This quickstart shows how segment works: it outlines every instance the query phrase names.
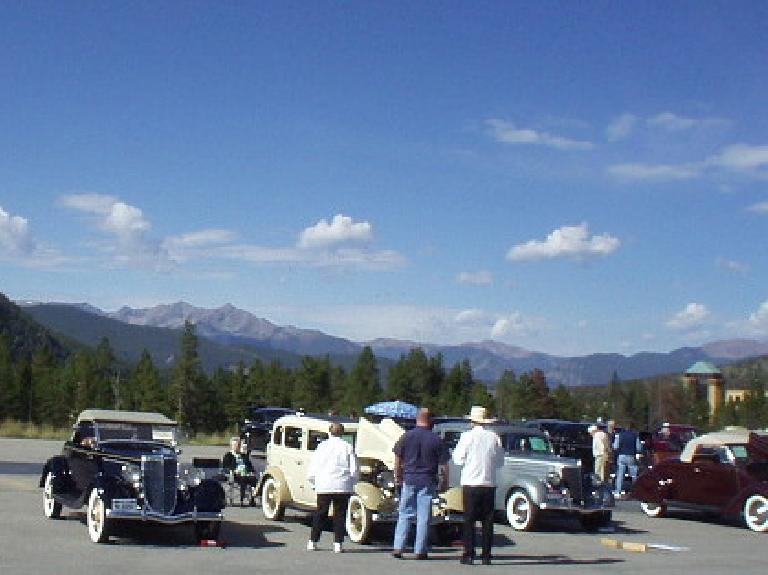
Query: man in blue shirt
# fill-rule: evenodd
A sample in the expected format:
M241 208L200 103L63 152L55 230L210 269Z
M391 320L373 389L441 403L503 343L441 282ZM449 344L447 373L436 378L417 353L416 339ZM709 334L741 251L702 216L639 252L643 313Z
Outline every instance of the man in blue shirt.
M624 476L628 469L633 483L637 480L638 468L636 455L641 452L642 447L637 433L630 429L624 429L614 435L613 449L617 457L616 485L614 493L616 497L621 497L623 493L623 484Z
M401 491L398 520L395 528L393 557L401 559L403 550L411 522L416 521L416 536L414 542L415 559L427 559L428 531L432 513L432 499L436 496L439 472L443 483L447 485L449 452L439 436L431 431L431 413L423 407L417 414L416 427L403 435L394 446L395 460L395 482L402 486Z

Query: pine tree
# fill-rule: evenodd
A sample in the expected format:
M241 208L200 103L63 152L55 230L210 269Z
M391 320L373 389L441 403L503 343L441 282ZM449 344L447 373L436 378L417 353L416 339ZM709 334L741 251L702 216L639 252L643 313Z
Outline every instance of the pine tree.
M0 421L10 416L11 406L14 400L13 395L15 391L15 377L10 345L10 339L7 334L0 334Z
M144 349L140 359L133 371L131 378L134 394L132 407L137 410L141 411L158 412L167 412L167 406L164 391L161 384L160 375L147 349Z
M171 397L176 419L180 426L196 429L197 424L196 397L200 380L202 375L198 353L198 340L194 324L186 320L181 339L181 354L176 362L171 391Z
M347 384L341 397L340 408L346 413L361 413L365 407L379 400L382 392L379 380L379 371L375 356L370 346L365 346L359 355L355 364L347 380Z

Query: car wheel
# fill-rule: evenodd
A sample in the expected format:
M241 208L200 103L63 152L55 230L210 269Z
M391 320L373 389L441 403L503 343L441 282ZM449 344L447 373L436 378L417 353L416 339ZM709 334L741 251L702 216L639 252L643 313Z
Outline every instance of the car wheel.
M279 486L276 480L272 477L268 477L265 481L262 490L262 508L264 516L268 519L277 521L282 520L285 510L285 504L282 500Z
M652 502L642 501L640 504L641 509L648 517L657 518L663 517L666 513L666 506Z
M43 492L43 509L45 517L52 519L56 519L60 517L62 508L62 505L53 498L53 475L50 471L46 476Z
M506 507L506 516L509 523L515 530L522 531L529 531L533 529L538 518L539 508L532 500L528 493L523 489L516 489L511 494L507 500Z
M583 528L588 531L595 531L603 527L607 527L611 523L612 515L611 511L602 511L594 513L582 515L580 519Z
M195 537L197 542L207 540L218 540L221 526L221 521L198 521L194 526Z
M346 517L346 527L350 540L356 543L363 543L367 542L372 526L373 520L371 510L367 509L359 495L352 495L349 500Z
M104 543L108 541L109 537L109 521L106 515L106 503L95 487L91 492L88 503L87 514L87 526L89 535L91 540L96 543Z
M747 498L745 502L743 511L746 524L752 530L758 532L764 532L768 531L768 498L763 495L756 494Z

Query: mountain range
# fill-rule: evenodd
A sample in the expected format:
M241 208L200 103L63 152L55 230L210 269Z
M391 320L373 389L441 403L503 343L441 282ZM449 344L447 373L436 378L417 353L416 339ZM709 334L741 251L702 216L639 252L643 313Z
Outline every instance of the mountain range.
M601 353L575 357L562 357L529 350L495 341L471 342L459 345L441 345L383 338L365 342L356 342L319 331L291 326L280 326L229 304L211 310L182 302L140 309L124 307L113 313L107 313L88 304L38 304L22 302L27 312L49 329L91 345L106 334L114 347L130 349L128 360L138 356L145 345L155 357L164 360L171 358L178 343L178 334L185 321L193 322L204 346L204 364L208 369L241 361L280 359L287 366L297 365L303 355L330 355L335 363L350 367L364 345L369 345L384 364L382 370L415 347L420 347L429 355L442 354L444 365L450 366L467 358L471 363L475 376L489 382L495 382L506 369L520 374L536 368L543 369L550 384L580 385L608 383L615 374L625 380L683 371L696 361L704 360L723 365L742 359L768 354L768 342L749 340L729 340L712 342L700 347L686 347L667 352L645 352L627 356L619 354ZM157 337L163 342L159 352L152 348Z

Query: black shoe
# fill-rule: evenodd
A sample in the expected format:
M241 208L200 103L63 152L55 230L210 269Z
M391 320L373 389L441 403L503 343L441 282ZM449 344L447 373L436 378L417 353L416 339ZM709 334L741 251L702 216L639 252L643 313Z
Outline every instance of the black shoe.
M427 560L428 558L428 554L426 553L419 553L415 554L415 559L418 560Z
M459 560L460 563L464 565L471 565L473 564L473 560L472 556L462 555Z
M481 558L482 565L491 565L491 557L487 556L486 557L482 557L482 560Z
M391 554L393 558L398 559L403 559L403 555L402 550L393 550L392 554Z

